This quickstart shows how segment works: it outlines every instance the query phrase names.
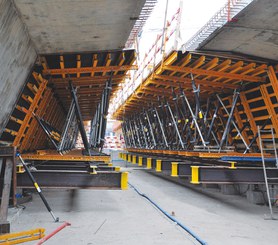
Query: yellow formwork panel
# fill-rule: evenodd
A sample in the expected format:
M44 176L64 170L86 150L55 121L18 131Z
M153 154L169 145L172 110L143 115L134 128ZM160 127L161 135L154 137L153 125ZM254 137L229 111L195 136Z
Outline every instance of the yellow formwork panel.
M126 161L131 162L131 154L128 154L128 160Z

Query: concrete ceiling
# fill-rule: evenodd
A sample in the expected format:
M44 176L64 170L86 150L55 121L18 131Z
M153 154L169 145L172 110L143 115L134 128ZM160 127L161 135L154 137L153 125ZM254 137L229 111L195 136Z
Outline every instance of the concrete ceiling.
M275 60L278 60L278 0L255 0L235 17L233 22L229 22L213 34L199 46L199 50L228 51L243 54Z
M146 0L13 0L16 6L35 46L38 53L43 54L73 52L81 52L103 50L110 50L123 48L127 40L135 22L140 13L143 6Z

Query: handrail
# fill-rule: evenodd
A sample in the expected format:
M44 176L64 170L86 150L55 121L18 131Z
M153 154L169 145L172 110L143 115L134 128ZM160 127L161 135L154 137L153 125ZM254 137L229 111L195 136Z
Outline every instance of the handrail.
M199 45L204 41L214 32L219 28L225 25L228 21L233 21L233 17L235 16L242 10L252 2L254 0L230 0L202 27L199 31L184 44L183 44L181 48L183 52L188 51L192 51L198 48Z

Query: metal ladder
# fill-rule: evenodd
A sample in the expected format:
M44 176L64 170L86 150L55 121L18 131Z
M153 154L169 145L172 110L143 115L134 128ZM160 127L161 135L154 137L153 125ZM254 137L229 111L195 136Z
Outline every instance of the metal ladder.
M259 147L260 145L261 154L263 169L266 188L268 202L270 213L270 218L268 218L274 220L278 219L274 217L274 215L272 205L272 201L276 202L278 199L278 197L272 196L270 195L275 193L275 188L270 187L270 182L274 180L278 180L278 177L269 177L265 162L266 162L266 154L270 154L274 155L275 159L275 164L278 169L278 163L277 150L275 141L275 137L272 125L269 129L260 129L258 125ZM271 138L265 138L261 137L264 135L271 135ZM267 145L269 147L266 147L266 143ZM271 192L272 189L272 194Z

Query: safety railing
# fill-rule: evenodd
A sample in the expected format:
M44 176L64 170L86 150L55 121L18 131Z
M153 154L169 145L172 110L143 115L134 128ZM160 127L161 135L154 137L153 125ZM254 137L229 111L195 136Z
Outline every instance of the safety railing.
M231 0L221 8L203 27L191 38L183 45L182 44L182 49L184 52L187 51L192 51L198 48L199 45L204 41L214 32L219 28L226 24L228 22L232 22L234 17L242 10L252 2L254 0Z
M141 12L138 18L137 17L133 17L137 20L136 21L131 32L127 41L125 45L125 48L131 48L135 41L138 34L141 30L156 4L157 0L147 0L144 6L143 7Z
M142 60L138 65L138 71L130 71L127 80L121 86L123 88L119 89L117 94L112 101L111 105L108 112L112 115L136 89L153 71L154 68L162 61L165 56L174 49L175 41L176 36L175 35L180 14L181 9L179 7L176 12L167 22L166 28L162 32L162 33L158 35L154 43L145 54L144 58Z

